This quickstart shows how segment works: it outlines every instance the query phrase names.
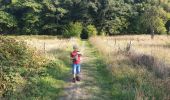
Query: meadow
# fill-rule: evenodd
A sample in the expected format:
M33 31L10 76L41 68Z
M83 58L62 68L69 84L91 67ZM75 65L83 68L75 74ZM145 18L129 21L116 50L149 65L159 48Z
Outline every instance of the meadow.
M63 96L70 99L69 95L73 95L73 99L77 99L77 96L74 97L75 92L84 98L87 97L83 94L89 94L88 98L93 100L95 98L99 100L106 98L110 100L169 100L170 96L169 94L170 90L170 53L169 55L170 47L170 37L167 35L156 35L153 40L149 35L144 35L110 36L111 37L103 36L96 36L92 37L88 40L83 42L78 38L71 38L67 39L54 36L47 36L49 35L39 36L34 35L32 36L0 36L0 60L1 58L0 65L1 66L0 73L1 77L0 78L0 99L5 100L20 100L18 99L27 100L54 100L59 99ZM83 49L84 54L85 52L82 70L83 81L77 84L73 84L67 80L71 78L71 69L70 64L72 63L69 56L71 51L74 44L80 45L79 49ZM71 89L65 89L67 85ZM65 94L64 92L67 92L71 94Z
M149 100L153 99L160 100L168 100L169 98L170 86L169 88L170 82L170 53L169 55L170 47L170 37L165 35L166 36L157 36L153 39L148 35L134 35L130 36L126 36L100 37L96 37L90 38L90 43L98 49L100 53L103 57L103 60L106 62L108 71L111 73L112 77L113 84L112 91L113 96L118 98L119 99L124 99L133 100L131 99L139 100L144 99Z

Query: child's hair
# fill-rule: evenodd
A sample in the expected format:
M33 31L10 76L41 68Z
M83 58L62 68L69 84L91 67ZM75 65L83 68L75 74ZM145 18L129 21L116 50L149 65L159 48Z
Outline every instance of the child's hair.
M73 45L73 47L74 50L79 48L78 47L77 45Z

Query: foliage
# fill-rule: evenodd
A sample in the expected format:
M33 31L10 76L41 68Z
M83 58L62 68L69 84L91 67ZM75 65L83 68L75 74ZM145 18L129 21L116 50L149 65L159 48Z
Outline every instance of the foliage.
M166 16L170 14L170 1L166 0L93 0L89 1L85 0L41 0L43 1L37 0L1 0L0 3L0 26L1 24L0 33L27 34L44 34L61 35L65 34L65 26L68 26L69 23L75 22L79 22L83 23L83 26L94 25L99 33L103 32L109 35L119 34L136 33L149 33L153 30L158 34L168 33L170 25L166 23L170 17ZM166 24L166 29L165 27Z
M164 9L153 7L149 7L151 8L147 8L147 9L144 13L140 18L140 22L138 23L140 23L142 28L145 29L146 33L148 31L146 30L150 30L154 31L154 29L156 33L162 34L166 33L165 23L167 15L166 17L166 15L165 11L162 10Z
M26 46L25 42L16 40L14 38L10 38L5 36L0 36L0 82L0 97L1 99L10 100L16 100L20 99L27 100L31 100L37 98L43 99L45 98L49 99L49 98L53 99L58 97L59 93L61 89L57 87L63 87L63 83L65 83L61 80L60 80L63 76L65 72L65 69L63 69L65 65L66 64L61 61L56 59L57 60L52 61L45 58L42 54L27 46Z
M40 21L39 17L41 17L33 13L27 13L25 14L24 15L22 21L23 19L23 28L22 32L25 34L38 34L38 28L36 28L40 26L40 25L39 21L40 23Z
M85 28L87 29L85 30L88 35L89 36L93 36L97 35L97 30L94 25L89 25Z
M82 24L79 22L74 22L76 23L71 22L68 26L67 25L64 33L64 37L68 37L67 38L72 36L75 37L79 37L82 32L83 28Z
M42 62L41 63L42 58L37 55L31 50L29 50L27 46L26 46L24 42L19 42L14 39L6 37L0 37L0 47L1 45L0 52L1 56L0 54L1 75L2 79L1 80L1 87L3 84L3 87L1 91L3 91L2 95L5 97L7 96L7 97L11 95L12 94L17 91L22 91L17 89L19 85L22 86L24 85L26 81L24 78L28 78L29 75L32 75L30 74L35 72L34 71L40 67Z
M17 25L17 23L14 17L15 16L10 15L10 14L3 11L0 11L0 33L7 33L13 30L14 30L14 29Z

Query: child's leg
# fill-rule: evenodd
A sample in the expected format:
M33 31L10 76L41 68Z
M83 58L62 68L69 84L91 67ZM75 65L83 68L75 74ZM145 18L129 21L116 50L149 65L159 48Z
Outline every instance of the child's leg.
M73 78L77 77L76 76L76 74L73 74Z
M76 74L79 75L81 70L79 69L81 68L80 64L77 64L76 69Z
M80 81L80 76L79 78L80 70L80 64L77 64L76 71L76 80L79 81Z
M72 70L73 78L77 77L76 76L76 64L73 64L72 66Z

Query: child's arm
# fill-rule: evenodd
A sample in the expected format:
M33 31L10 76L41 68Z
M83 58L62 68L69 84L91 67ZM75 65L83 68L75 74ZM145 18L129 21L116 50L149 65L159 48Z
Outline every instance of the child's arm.
M70 59L73 60L74 59L72 53L70 53Z
M77 54L80 56L82 56L82 55L78 50Z

